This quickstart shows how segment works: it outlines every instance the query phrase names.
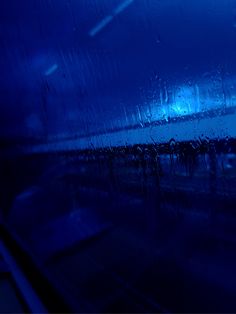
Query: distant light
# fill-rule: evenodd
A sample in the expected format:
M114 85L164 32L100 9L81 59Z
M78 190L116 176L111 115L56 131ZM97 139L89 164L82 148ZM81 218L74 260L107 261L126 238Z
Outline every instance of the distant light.
M52 65L46 72L45 70L45 76L48 76L54 73L58 68L58 64L56 64Z
M123 2L115 8L111 15L109 15L104 18L94 27L89 31L89 35L92 37L93 37L98 33L112 21L114 17L124 11L128 6L134 2L134 0L126 0Z

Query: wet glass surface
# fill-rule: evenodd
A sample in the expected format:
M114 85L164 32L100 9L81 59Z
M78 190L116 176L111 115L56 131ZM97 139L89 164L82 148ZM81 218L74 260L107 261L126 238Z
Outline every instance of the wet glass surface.
M200 0L196 1L180 0L36 0L8 1L0 2L0 149L0 211L3 224L10 234L18 239L41 272L74 312L236 312L236 253L235 213L236 195L236 86L235 73L236 0Z

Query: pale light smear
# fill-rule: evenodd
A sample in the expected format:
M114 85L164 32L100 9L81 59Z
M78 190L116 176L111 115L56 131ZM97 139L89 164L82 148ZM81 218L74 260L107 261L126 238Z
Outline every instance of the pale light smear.
M120 13L124 10L130 5L132 4L134 0L127 0L125 1L118 6L114 11L114 13L115 15Z
M45 72L45 76L48 76L54 73L58 68L58 64L54 64L46 71Z
M98 24L89 31L89 35L92 37L99 33L99 32L109 24L110 24L114 17L122 12L130 5L135 1L133 0L125 0L113 10L112 14L108 15L101 20Z

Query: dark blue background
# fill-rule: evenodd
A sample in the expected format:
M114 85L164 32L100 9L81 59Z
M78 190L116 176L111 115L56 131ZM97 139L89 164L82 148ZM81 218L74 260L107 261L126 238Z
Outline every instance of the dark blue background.
M165 85L171 92L180 86L195 84L211 85L218 74L230 80L230 98L234 93L235 87L234 83L236 42L236 0L198 0L194 1L184 0L135 0L109 24L92 38L88 32L123 1L113 0L20 0L3 0L0 4L0 65L1 69L0 82L0 136L29 136L74 135L119 126L119 118L129 124L138 117L137 106L144 110L150 101L155 101L157 106L162 106L157 98L159 87ZM49 76L44 74L55 64L59 67Z

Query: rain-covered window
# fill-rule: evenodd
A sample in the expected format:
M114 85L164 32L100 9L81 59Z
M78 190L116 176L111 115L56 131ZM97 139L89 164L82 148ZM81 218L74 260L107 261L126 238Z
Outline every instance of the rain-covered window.
M3 0L0 3L0 273L0 294L4 296L4 301L0 301L0 312L146 313L169 312L236 312L236 162L236 0Z

